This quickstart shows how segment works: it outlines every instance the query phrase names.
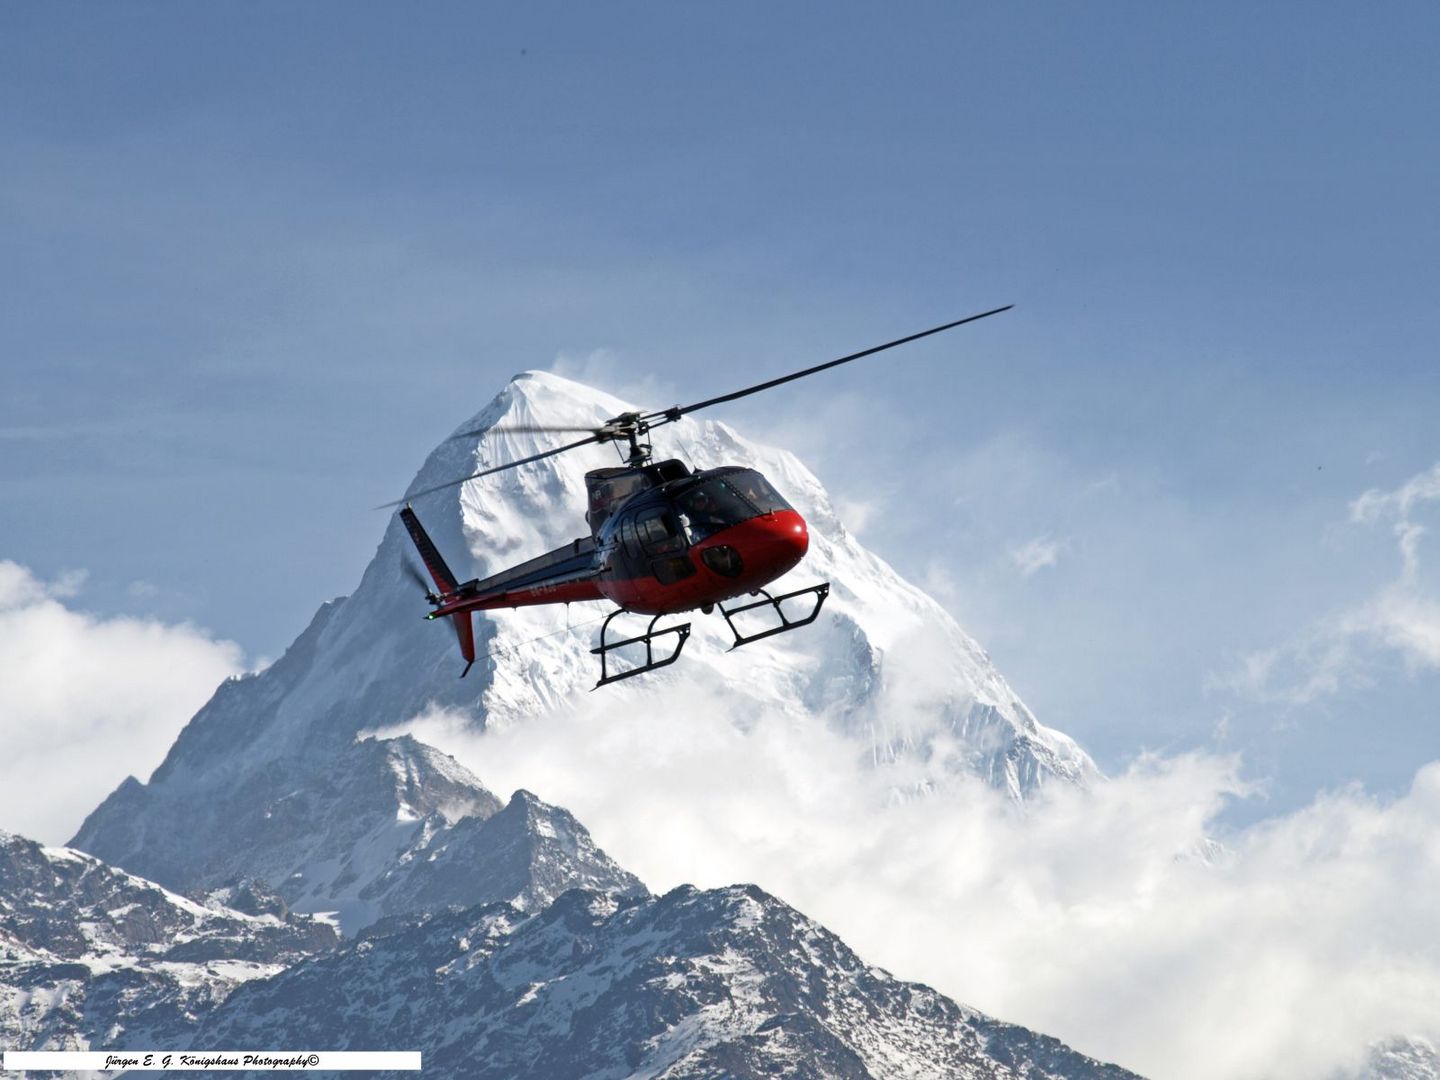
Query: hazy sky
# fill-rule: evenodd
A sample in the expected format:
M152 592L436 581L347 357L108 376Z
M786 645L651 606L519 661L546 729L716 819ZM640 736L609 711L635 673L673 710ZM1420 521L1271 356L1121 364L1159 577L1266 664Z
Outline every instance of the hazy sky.
M369 507L399 495L429 448L522 369L556 365L656 406L690 400L1005 302L1014 312L730 410L721 417L810 461L865 542L947 603L1045 721L1074 735L1114 772L1142 750L1233 749L1273 794L1241 815L1285 809L1350 778L1393 792L1440 754L1440 602L1426 521L1435 519L1440 151L1435 137L1440 16L1432 5L1001 5L229 5L33 3L0 8L0 544L13 604L110 627L155 625L236 642L252 663L280 653L322 600L353 588L386 523Z

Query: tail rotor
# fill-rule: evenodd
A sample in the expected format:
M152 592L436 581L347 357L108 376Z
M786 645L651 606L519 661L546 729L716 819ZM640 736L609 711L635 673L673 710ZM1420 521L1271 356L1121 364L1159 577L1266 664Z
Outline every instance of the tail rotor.
M434 619L447 604L453 608L443 615L449 618L455 631L462 656L467 661L461 679L468 673L476 658L473 624L470 609L453 610L454 606L464 600L460 587L442 556L410 507L406 505L399 514L439 593L432 592L407 556L403 561L406 570L424 589L427 600L436 610L427 615L426 619Z
M406 575L418 586L428 602L433 606L437 606L440 602L439 598L432 590L430 584L409 555L401 555L401 566Z

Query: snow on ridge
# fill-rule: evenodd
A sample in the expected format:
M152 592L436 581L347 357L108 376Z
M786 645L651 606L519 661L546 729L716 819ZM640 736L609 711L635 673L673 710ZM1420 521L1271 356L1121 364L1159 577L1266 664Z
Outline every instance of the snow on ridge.
M902 983L858 958L835 935L753 885L701 891L684 885L660 897L618 898L577 888L529 917L506 905L445 912L382 929L319 964L305 963L232 999L201 1023L194 1046L251 1043L260 1031L297 1045L340 1029L354 1046L423 1045L435 1076L489 1080L562 1076L755 1076L796 1072L796 1063L809 1063L804 1075L1029 1078L1033 1080L1131 1080L1135 1074L1085 1057L1059 1042L957 1005L924 985ZM400 984L413 988L404 1010L394 1011L383 990ZM301 998L322 1003L312 1010L287 1010L283 1004ZM465 1002L458 1012L443 1003Z
M132 1033L143 1044L145 1031L158 1023L181 1021L215 1005L241 982L273 976L298 957L332 949L340 940L333 927L277 909L256 913L209 902L204 905L73 849L48 847L8 833L0 837L0 906L5 928L0 935L0 1045L38 1049L119 1048Z

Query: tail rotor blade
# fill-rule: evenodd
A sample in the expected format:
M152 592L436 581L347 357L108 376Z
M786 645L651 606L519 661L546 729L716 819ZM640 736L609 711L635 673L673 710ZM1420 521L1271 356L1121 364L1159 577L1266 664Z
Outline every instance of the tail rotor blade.
M406 574L410 578L427 593L431 592L431 587L427 582L424 577L408 557L402 557L402 568Z
M415 584L428 601L434 602L437 600L432 586L421 572L414 564L411 558L407 556L402 556L401 561L402 568L405 573Z

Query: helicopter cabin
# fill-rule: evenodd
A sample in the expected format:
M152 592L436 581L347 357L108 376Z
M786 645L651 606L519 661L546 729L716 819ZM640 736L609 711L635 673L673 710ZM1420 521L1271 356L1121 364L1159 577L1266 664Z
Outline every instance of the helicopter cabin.
M725 528L771 513L793 508L756 470L732 466L692 473L677 461L684 473L657 483L658 477L634 477L645 470L613 470L628 493L602 506L600 516L592 511L592 525L598 515L602 527L616 542L615 557L628 577L639 578L651 576L668 585L694 574L696 567L687 550ZM738 577L743 570L739 553L729 546L707 546L701 554L706 566L725 577Z
M617 507L639 492L691 476L691 469L678 459L669 459L656 463L639 467L627 466L603 468L590 471L586 475L589 508L585 516L594 536L598 536L603 525Z

